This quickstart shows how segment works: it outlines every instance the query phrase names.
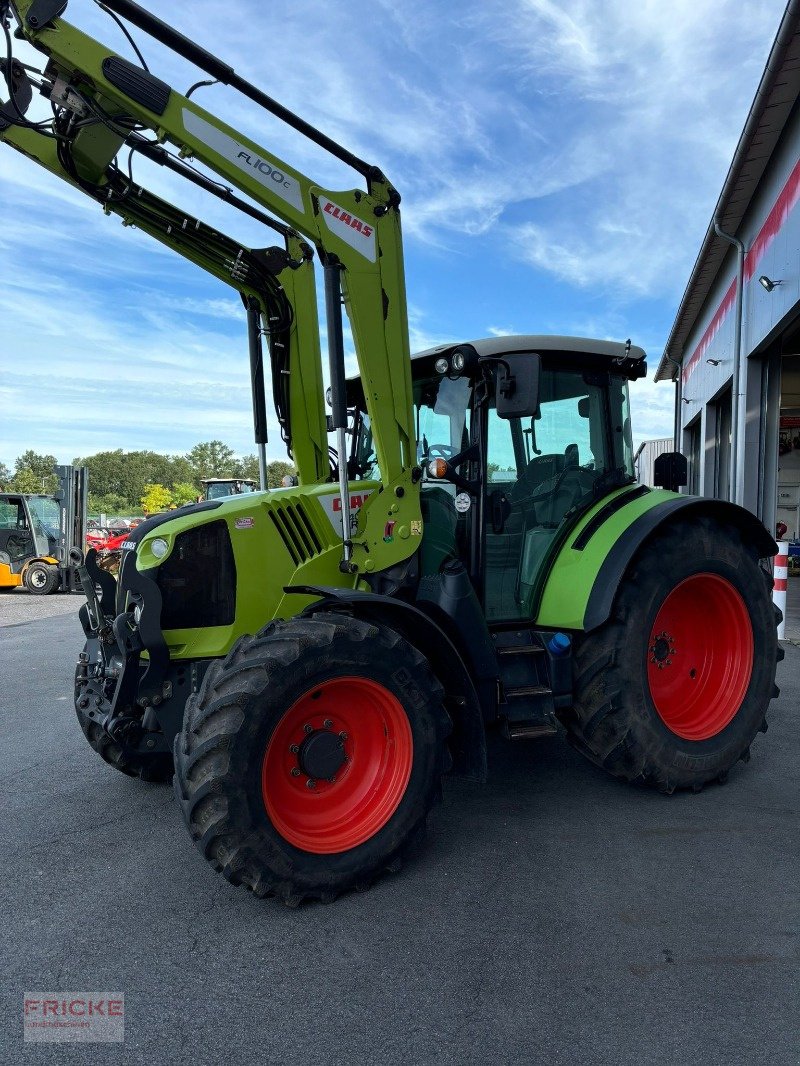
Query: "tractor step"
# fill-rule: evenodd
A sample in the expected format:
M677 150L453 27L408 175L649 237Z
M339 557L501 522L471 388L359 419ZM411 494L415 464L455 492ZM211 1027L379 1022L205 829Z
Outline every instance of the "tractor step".
M520 645L498 646L496 649L498 655L502 657L521 655L531 655L544 654L545 650L541 645L525 644L519 644Z
M554 735L558 731L553 709L553 697L551 689L544 685L528 685L504 690L505 702L501 705L502 725L503 735L510 739L532 739Z
M552 691L548 686L542 685L532 685L528 686L523 686L505 691L505 695L507 700L533 696L547 696L552 695Z
M558 731L555 720L551 714L549 721L511 723L507 721L504 723L503 732L510 739L537 739L555 735Z
M558 731L554 713L554 699L550 682L547 655L538 635L532 630L495 632L494 637L502 685L499 713L503 735L510 739L531 739L553 735Z

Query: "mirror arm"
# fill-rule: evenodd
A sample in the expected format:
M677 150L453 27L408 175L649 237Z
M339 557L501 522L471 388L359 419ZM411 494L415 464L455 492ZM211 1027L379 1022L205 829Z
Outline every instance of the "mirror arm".
M480 477L474 481L463 478L454 468L469 460L474 461L480 459L478 443L473 443L449 460L445 460L447 467L446 478L437 478L431 479L432 483L446 479L473 496L479 495L480 489Z

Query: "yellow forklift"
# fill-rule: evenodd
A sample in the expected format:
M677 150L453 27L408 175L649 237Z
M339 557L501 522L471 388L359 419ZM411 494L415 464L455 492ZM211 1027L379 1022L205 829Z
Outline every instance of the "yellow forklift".
M35 595L45 595L58 591L81 591L74 566L70 562L70 550L75 547L84 548L87 517L87 469L58 466L54 469L60 483L55 495L12 493L0 493L0 593L10 592L22 586Z

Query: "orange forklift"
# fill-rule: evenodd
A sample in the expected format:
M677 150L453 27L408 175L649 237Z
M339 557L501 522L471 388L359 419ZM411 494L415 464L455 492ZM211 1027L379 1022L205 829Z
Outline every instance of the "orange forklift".
M88 478L86 468L55 466L59 487L54 495L12 493L0 493L0 593L10 592L22 586L35 595L45 595L58 591L81 591L74 566L70 562L70 551L74 546L83 549L87 519L87 492Z

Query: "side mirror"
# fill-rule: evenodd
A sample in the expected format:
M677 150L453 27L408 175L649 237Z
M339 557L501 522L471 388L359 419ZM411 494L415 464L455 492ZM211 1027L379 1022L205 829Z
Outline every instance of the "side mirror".
M496 396L496 409L498 417L505 419L536 416L539 406L539 383L541 359L537 353L513 353L505 356L498 361Z
M659 455L654 461L654 486L667 489L674 492L688 484L688 466L686 457L678 452L670 452Z

